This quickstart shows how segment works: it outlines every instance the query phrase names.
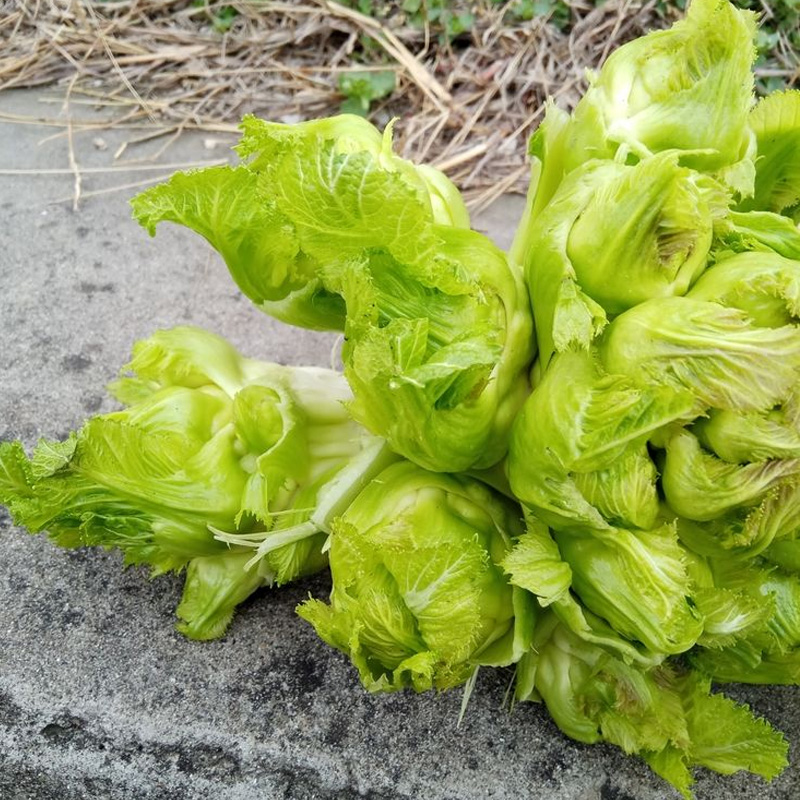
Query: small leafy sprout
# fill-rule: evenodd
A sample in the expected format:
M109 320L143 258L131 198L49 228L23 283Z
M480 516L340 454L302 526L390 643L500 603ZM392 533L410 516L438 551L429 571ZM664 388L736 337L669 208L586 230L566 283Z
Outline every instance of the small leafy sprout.
M194 0L193 6L197 8L205 8L206 12L214 30L219 33L224 33L228 31L239 14L238 9L233 6L225 5L218 5L208 2L208 0Z
M401 7L408 15L407 19L410 25L418 27L430 26L431 30L438 33L440 43L448 43L460 35L470 30L475 22L475 15L469 11L453 9L453 3L448 0L405 0Z
M571 19L571 10L569 5L562 0L518 0L509 7L508 13L511 20L516 21L527 21L537 18L548 17L550 22L560 30L564 30L569 26Z
M238 10L232 6L222 6L215 14L213 20L213 26L215 30L222 33L230 29L234 21L239 14Z
M341 103L341 113L351 113L366 117L369 112L372 101L384 98L392 93L396 86L396 77L394 72L390 70L380 71L362 71L346 73L339 76L338 87L340 92L345 96L345 100Z

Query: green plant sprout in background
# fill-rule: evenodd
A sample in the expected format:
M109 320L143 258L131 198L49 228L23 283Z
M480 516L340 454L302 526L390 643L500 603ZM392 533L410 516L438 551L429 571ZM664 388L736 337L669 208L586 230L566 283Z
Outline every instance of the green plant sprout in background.
M571 20L571 6L563 0L518 0L508 8L507 14L511 22L528 21L536 18L549 17L549 21L560 30L564 30L569 27ZM498 0L493 1L498 5Z
M193 0L192 5L197 8L205 8L209 19L214 30L219 33L226 33L231 27L234 21L239 15L239 10L233 6L210 3L209 0Z
M341 113L351 113L366 117L369 112L372 101L386 97L392 93L396 86L396 76L392 70L383 70L379 71L362 71L345 73L340 75L338 81L338 89L345 98L341 104Z
M475 15L470 11L462 8L463 3L454 3L449 0L405 0L402 4L402 10L408 13L408 21L412 25L421 27L426 24L439 31L439 40L448 42L471 29L475 21Z

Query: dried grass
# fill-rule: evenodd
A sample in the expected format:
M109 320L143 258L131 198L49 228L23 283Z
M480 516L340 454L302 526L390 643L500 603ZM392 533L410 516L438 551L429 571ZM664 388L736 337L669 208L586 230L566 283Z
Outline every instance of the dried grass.
M165 136L165 150L185 129L232 130L247 111L275 120L294 121L335 113L342 99L338 91L338 76L350 70L393 69L398 87L389 99L373 108L372 119L380 125L398 115L396 148L407 157L439 165L457 182L472 206L482 206L506 191L523 191L526 182L525 149L527 137L541 118L545 98L550 96L569 109L582 91L585 67L597 67L613 48L655 26L667 24L654 13L655 1L613 0L596 9L590 0L572 2L573 24L563 33L543 19L508 25L507 6L474 1L475 23L469 35L449 43L440 41L428 30L409 26L397 2L385 19L375 20L329 0L286 2L230 0L224 4L238 11L227 32L216 31L213 24L223 4L166 0L122 0L103 2L69 0L6 0L0 13L0 89L65 83L72 106L84 102L107 109L113 115L93 127L124 126L146 130L131 142ZM88 126L73 118L68 134Z

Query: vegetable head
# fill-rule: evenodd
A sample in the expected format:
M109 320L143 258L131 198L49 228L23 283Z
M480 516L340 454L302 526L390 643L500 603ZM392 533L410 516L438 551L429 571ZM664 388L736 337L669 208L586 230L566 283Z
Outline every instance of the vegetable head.
M693 297L652 299L619 315L606 330L598 346L604 366L609 372L627 375L637 386L662 386L693 393L697 401L698 414L709 408L748 410L767 409L784 401L797 381L800 364L800 331L794 324L768 328L756 326L745 312Z
M347 298L348 318L343 356L346 376L354 393L353 416L371 430L385 437L399 453L429 469L454 471L492 466L506 453L510 424L529 391L526 374L533 343L530 317L513 306L514 298L521 298L525 290L509 270L504 255L486 239L475 232L441 228L442 260L416 267L374 254L365 260L342 264L328 272L328 280ZM430 267L446 268L450 289L437 288L425 274ZM461 275L480 276L478 282L461 281ZM502 285L502 297L496 291Z
M700 521L683 518L678 519L678 533L683 543L697 554L718 559L729 559L738 562L759 556L781 566L797 547L797 538L800 531L800 479L794 477L781 479L764 493L759 502L734 507L711 520ZM795 565L788 563L788 569L796 569Z
M614 629L626 638L641 642L652 652L674 654L688 650L702 633L703 622L691 599L691 586L682 549L673 524L646 531L617 528L604 532L561 531L554 534L562 556L572 569L574 590L588 609L609 622Z
M765 252L743 252L722 261L706 272L689 292L689 297L716 303L745 312L756 326L768 328L777 328L800 321L800 260L789 259L775 253Z
M313 510L318 490L374 440L347 417L343 403L350 395L340 375L324 370L285 367L244 358L222 338L191 327L159 332L135 346L129 369L134 372L111 387L128 408L91 419L65 442L40 442L30 461L19 442L0 444L0 501L8 506L16 522L35 532L45 530L64 546L95 545L122 550L127 564L149 564L154 574L187 568L187 584L180 610L184 630L195 638L210 638L223 632L237 603L262 584L276 580L279 584L326 565L321 550L326 534L315 527L302 543L289 543L249 572L242 567L250 553L216 538L211 529L264 537L287 520L289 510L307 518Z
M677 158L673 153L652 157L630 168L611 162L601 171L607 173L594 184L594 191L581 208L569 233L567 251L581 287L609 313L617 313L649 298L684 294L704 269L712 237L712 209L719 191L698 172L677 166Z
M665 153L629 166L613 161L592 160L567 175L548 205L529 223L523 256L536 324L540 356L545 366L553 351L559 352L574 346L587 347L605 326L606 314L615 314L650 298L684 294L705 268L712 239L714 219L727 204L727 196L715 182L695 171L678 166L676 153Z
M606 374L592 351L563 352L554 358L515 421L507 465L509 480L515 495L555 529L579 527L604 531L612 524L648 529L654 525L658 510L655 470L647 451L646 442L657 430L676 421L691 419L694 400L691 394L658 387L638 386L624 376Z
M382 136L361 118L342 117L294 126L277 125L247 118L239 153L250 160L241 166L194 172L147 191L134 200L134 214L152 232L161 219L183 223L201 233L221 252L239 286L262 310L294 325L344 330L346 343L343 354L346 375L356 397L352 413L371 430L387 439L398 452L431 469L451 471L490 466L504 456L511 420L527 391L526 373L533 356L532 327L526 292L517 268L483 236L464 228L467 221L459 193L441 173L419 168L391 154L391 129Z
M793 260L800 260L800 232L791 219L771 212L761 211L753 211L743 212L731 210L718 222L715 231L715 240L711 253L713 260L722 260L732 254L754 251L771 252Z
M691 655L691 662L718 682L797 684L800 680L800 581L797 574L763 566L755 561L710 558L710 563L715 585L723 587L740 596L761 611L760 617L731 642L723 642L723 647L694 649Z
M548 527L533 512L525 511L526 531L514 543L512 548L502 562L503 567L509 575L511 583L535 595L540 606L551 609L560 622L582 639L616 654L626 662L652 666L664 660L665 654L651 650L621 635L605 620L588 609L573 592L573 569L564 558Z
M739 10L724 0L693 0L686 17L665 31L656 31L618 48L608 59L576 109L567 153L581 162L591 157L611 157L618 146L640 158L668 150L679 150L686 165L706 171L719 170L746 158L751 136L748 126L748 114L753 101L753 75L751 69L755 54L756 17L753 13Z
M726 774L746 769L771 780L787 765L787 742L764 721L754 717L747 706L738 705L720 694L711 694L710 680L699 673L669 664L646 668L630 665L604 649L575 635L550 614L539 622L531 652L519 663L517 693L520 699L542 699L559 728L577 740L590 743L604 740L643 757L654 771L670 782L685 798L691 798L692 768L700 765Z
M789 90L784 92L775 92L760 100L750 114L749 121L756 137L757 149L755 188L753 195L742 202L740 207L744 210L753 209L784 214L797 220L800 215L800 91Z
M754 58L755 16L721 0L693 0L687 18L665 31L658 31L625 44L610 55L598 75L590 75L591 85L571 116L550 103L543 121L530 140L529 152L532 158L531 179L523 222L515 235L512 256L522 263L531 249L531 226L553 198L561 181L577 168L593 159L632 165L659 153L671 153L682 165L713 174L743 198L753 193L757 139L748 122L758 127L757 116L748 117L753 100L752 62ZM791 133L780 144L789 144Z
M469 478L430 473L404 461L387 469L365 488L333 527L330 545L330 566L334 583L329 605L313 599L300 606L297 613L312 624L324 641L348 654L359 671L362 682L370 691L389 691L410 687L418 691L447 688L464 682L480 664L513 664L530 645L532 597L508 584L499 565L510 545L510 537L520 532L519 509L483 485Z
M800 459L794 458L769 460L741 465L724 461L703 450L697 438L687 430L679 430L667 440L662 479L662 488L669 506L680 516L701 521L714 519L733 509L758 503L767 493L786 479L800 476Z

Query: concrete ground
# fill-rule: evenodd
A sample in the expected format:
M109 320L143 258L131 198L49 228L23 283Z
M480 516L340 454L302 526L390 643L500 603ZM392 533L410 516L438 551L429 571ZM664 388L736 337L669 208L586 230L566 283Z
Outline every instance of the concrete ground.
M369 696L345 657L325 646L293 610L307 595L324 596L329 589L323 577L259 594L243 607L226 638L209 644L187 641L171 627L182 581L169 576L150 581L138 569L123 571L118 554L95 551L65 551L15 528L0 509L0 797L4 800L175 800L179 798L225 800L655 800L678 797L639 761L609 746L582 746L563 737L540 705L518 706L512 714L500 708L510 674L483 670L461 726L456 726L462 694ZM288 329L258 313L236 289L219 258L194 234L167 225L152 240L131 221L127 201L136 188L93 194L168 172L106 170L118 145L142 131L73 130L73 142L84 198L72 211L73 176L69 174L68 140L60 101L47 91L4 93L0 103L0 439L20 438L30 448L40 436L63 437L90 415L114 408L103 389L127 359L132 343L159 328L190 322L223 334L249 355L289 363L329 364L332 337ZM702 800L796 800L800 795L800 689L730 687L727 692L770 720L791 739L793 765L769 787L753 776L698 774L697 795ZM160 157L160 163L186 163L226 157L228 140L200 134L185 136ZM521 198L507 198L475 221L505 244L521 210ZM129 147L121 160L147 157L163 142ZM73 104L72 115L79 120L103 118L105 112ZM7 174L10 169L67 170L66 174ZM35 115L55 124L20 124Z

